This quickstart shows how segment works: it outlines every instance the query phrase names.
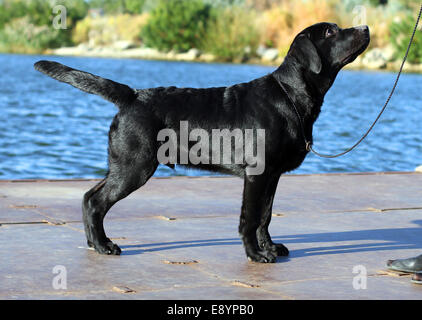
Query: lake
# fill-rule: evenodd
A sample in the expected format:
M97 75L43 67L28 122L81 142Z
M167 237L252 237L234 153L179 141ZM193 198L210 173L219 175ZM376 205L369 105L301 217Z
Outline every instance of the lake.
M212 64L122 59L36 56L0 54L0 119L3 128L0 132L0 179L51 179L96 178L103 177L107 170L107 151L108 131L111 121L117 110L113 105L96 96L82 92L70 86L51 79L34 70L33 63L41 59L54 60L128 85L134 88L147 88L159 86L200 87L223 86L251 80L271 72L275 68L264 66L225 64ZM386 111L372 133L359 147L347 155L336 159L322 159L310 154L300 168L291 173L296 174L353 172L412 171L422 163L422 75L403 74L396 91ZM314 127L314 149L326 153L337 153L352 145L368 128L379 112L392 87L396 74L387 72L351 71L341 71L325 99L321 114ZM178 168L174 170L160 165L154 176L191 175L212 175L207 172Z

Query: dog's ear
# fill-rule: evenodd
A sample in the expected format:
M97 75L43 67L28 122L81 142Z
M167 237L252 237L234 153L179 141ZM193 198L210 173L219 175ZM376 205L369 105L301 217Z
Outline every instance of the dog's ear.
M309 67L312 72L318 74L321 72L322 67L322 63L319 55L314 45L308 37L304 34L301 34L296 37L291 46L289 50L288 54L295 57L300 64L305 67Z

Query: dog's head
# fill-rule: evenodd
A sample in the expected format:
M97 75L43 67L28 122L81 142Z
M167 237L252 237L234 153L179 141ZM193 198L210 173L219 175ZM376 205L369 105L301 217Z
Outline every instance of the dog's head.
M341 68L355 60L368 46L370 39L368 26L362 26L345 29L341 29L335 23L317 23L305 29L296 36L287 55L294 58L296 62L316 75L321 73L335 75Z

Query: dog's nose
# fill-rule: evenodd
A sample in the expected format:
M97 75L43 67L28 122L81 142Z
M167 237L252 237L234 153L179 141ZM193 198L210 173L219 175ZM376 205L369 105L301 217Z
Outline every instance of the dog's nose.
M364 38L369 40L370 36L369 27L366 25L362 25L360 26L354 27L355 30L364 37Z
M366 25L363 25L355 27L355 29L360 31L369 32L369 27Z

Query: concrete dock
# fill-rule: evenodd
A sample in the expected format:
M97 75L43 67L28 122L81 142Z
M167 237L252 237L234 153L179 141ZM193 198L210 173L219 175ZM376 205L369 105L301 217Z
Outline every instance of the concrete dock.
M87 248L81 220L81 197L97 180L45 181L0 181L0 299L267 299L422 299L422 285L411 284L411 275L386 272L385 263L387 259L406 258L422 254L422 173L378 173L371 174L288 175L281 177L278 187L270 230L274 241L284 243L290 249L290 257L279 258L275 264L258 264L247 260L237 232L243 183L241 179L228 177L195 177L153 178L145 186L114 206L106 217L105 228L108 236L122 248L122 256L103 256Z

